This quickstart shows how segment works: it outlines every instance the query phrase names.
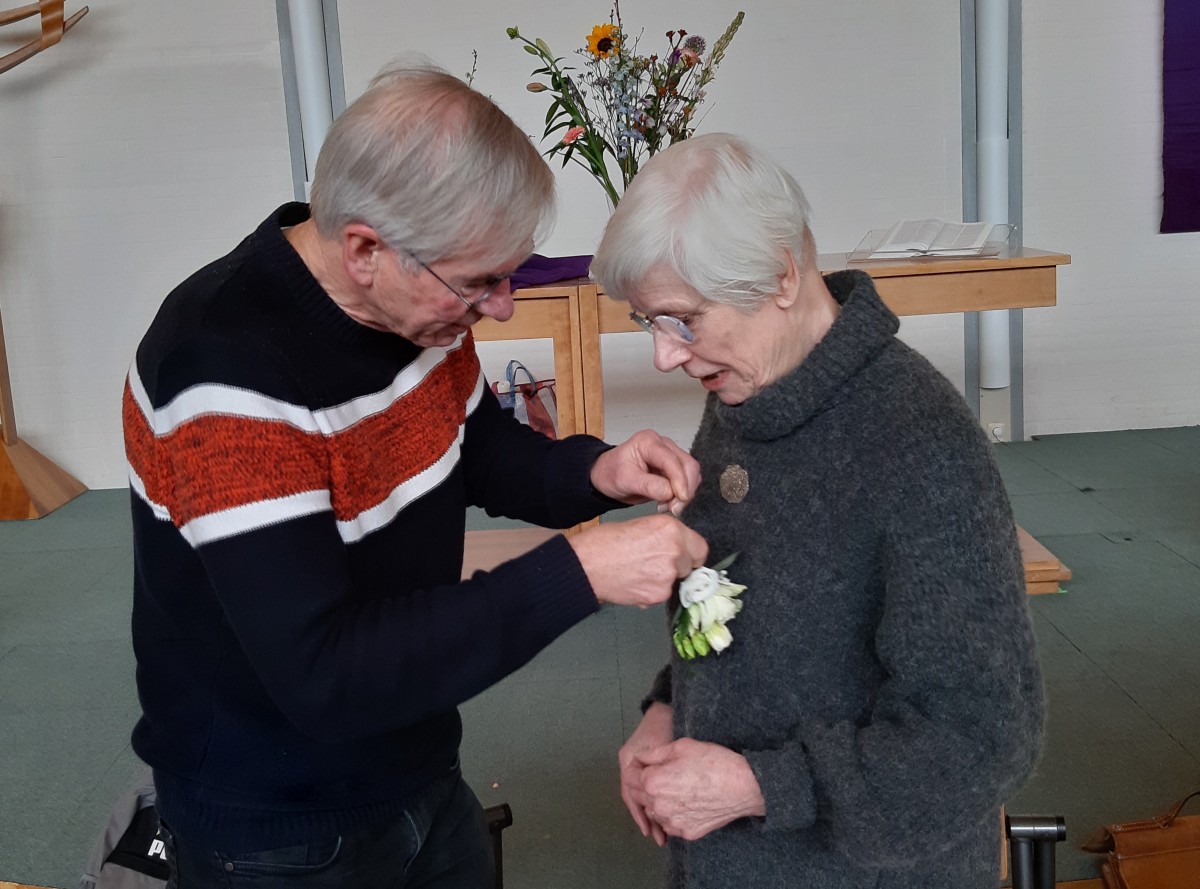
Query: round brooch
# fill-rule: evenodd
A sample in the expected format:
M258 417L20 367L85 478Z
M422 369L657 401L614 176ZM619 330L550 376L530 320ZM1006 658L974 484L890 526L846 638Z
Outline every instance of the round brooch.
M722 497L731 504L737 504L744 500L748 493L749 487L749 474L741 465L734 464L726 467L720 475L719 486Z

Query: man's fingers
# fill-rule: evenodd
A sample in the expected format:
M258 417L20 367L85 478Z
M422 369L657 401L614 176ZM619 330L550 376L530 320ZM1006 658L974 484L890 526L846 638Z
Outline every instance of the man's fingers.
M684 541L685 552L681 553L677 569L679 578L685 577L693 570L704 565L708 555L708 544L704 537L684 525L685 536Z

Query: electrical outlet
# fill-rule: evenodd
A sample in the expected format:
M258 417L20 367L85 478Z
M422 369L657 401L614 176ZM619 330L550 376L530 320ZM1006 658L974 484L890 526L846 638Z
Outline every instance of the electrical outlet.
M995 442L1003 442L1008 440L1008 437L1006 424L998 422L988 423L987 429L990 439Z

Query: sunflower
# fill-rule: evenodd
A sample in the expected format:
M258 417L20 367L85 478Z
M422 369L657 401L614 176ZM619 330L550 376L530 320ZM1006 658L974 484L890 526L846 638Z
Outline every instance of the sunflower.
M612 23L596 25L587 39L587 51L599 58L607 58L619 51L619 34L618 27Z

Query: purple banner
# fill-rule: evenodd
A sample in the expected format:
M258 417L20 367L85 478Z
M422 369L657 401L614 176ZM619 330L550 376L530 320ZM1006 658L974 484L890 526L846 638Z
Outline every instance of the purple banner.
M1164 183L1163 210L1160 231L1164 233L1200 231L1200 2L1196 0L1165 0L1164 15L1163 88L1163 173Z

